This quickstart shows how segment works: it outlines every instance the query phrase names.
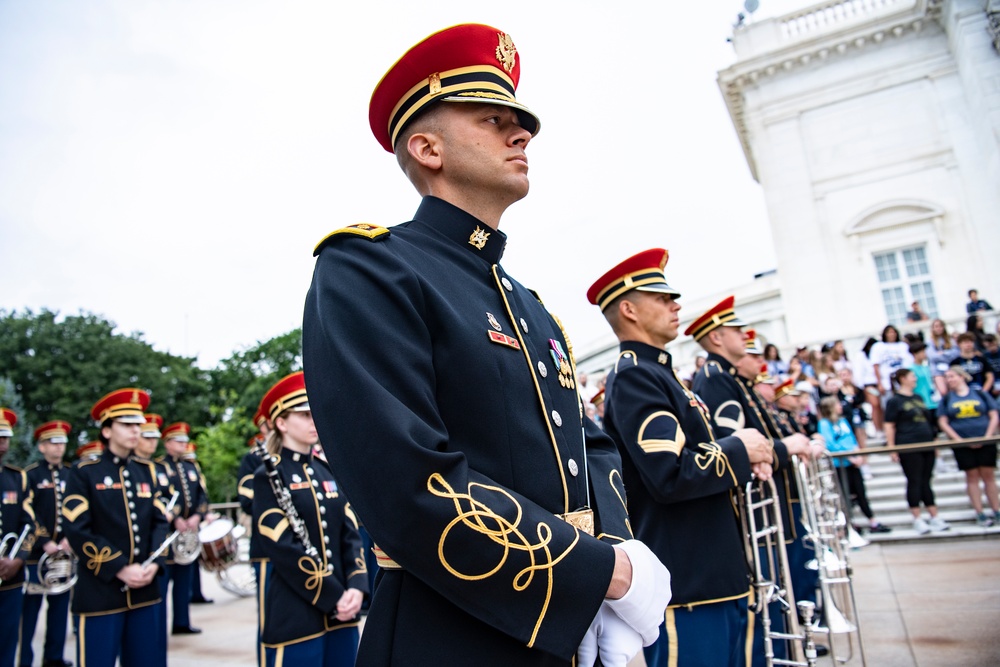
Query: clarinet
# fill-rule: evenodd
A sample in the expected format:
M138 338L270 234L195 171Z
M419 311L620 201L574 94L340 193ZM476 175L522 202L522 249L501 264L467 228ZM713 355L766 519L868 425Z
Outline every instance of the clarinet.
M285 514L291 529L304 548L307 555L322 569L328 569L329 565L325 567L318 551L312 544L305 525L302 520L292 501L291 493L281 480L276 465L277 461L275 457L268 452L262 442L254 446L253 451L261 460L266 471L267 477L278 504L281 509Z

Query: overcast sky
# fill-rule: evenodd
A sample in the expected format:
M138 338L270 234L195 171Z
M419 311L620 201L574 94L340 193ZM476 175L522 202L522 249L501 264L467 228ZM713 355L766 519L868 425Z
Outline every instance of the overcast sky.
M362 221L388 226L410 219L419 197L368 130L367 107L372 89L385 71L407 48L435 30L466 21L490 24L512 35L523 66L517 97L542 118L542 131L529 145L531 194L510 209L500 224L509 237L504 266L560 316L578 349L606 335L606 324L584 295L591 282L628 254L657 245L670 249L669 282L690 298L721 292L775 265L761 188L752 180L715 79L735 59L726 40L742 2L618 2L581 0L476 6L465 1L347 3L315 0L90 1L0 0L0 308L95 312L117 323L122 332L140 331L157 349L194 357L206 368L235 351L300 326L303 299L311 277L313 245L332 229ZM758 19L804 2L764 0Z

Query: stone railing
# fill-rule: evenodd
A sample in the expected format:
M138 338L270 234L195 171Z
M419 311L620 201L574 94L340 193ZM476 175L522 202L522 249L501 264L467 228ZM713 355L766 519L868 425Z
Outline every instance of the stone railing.
M788 39L796 39L832 31L846 24L868 19L899 7L913 5L915 0L834 0L786 15L778 19L781 35Z

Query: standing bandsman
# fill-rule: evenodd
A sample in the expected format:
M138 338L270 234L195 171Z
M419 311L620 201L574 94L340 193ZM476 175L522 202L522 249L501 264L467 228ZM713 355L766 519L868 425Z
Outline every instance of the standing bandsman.
M135 451L135 459L149 465L153 476L155 490L166 503L172 496L173 491L169 483L166 466L154 461L164 420L162 416L150 413L144 415L145 423L140 426L140 439ZM167 579L166 572L159 579L161 586L161 599L157 606L156 638L159 644L155 650L151 651L150 667L166 667L168 642L166 629L167 607L165 596L162 587L162 582ZM172 520L173 514L168 512L167 517L168 521Z
M209 495L207 489L207 482L204 474L197 459L197 443L190 439L185 448L184 460L191 462L196 468L205 500L205 509L207 514ZM213 604L214 600L206 598L203 593L201 585L201 569L196 562L192 570L192 581L190 602L193 604Z
M629 492L630 519L635 535L649 546L672 573L673 594L658 641L644 651L648 667L699 665L743 665L745 653L749 575L738 515L734 510L733 491L750 481L753 466L771 462L770 444L754 429L743 429L726 438L716 438L701 404L674 373L671 354L664 347L678 336L679 293L667 284L663 270L669 254L659 247L634 255L604 274L588 290L588 300L599 307L621 343L617 364L607 377L604 424L621 451L624 483Z
M267 438L268 458L254 475L253 526L260 534L260 547L269 561L268 569L271 579L266 590L261 639L267 667L314 664L326 667L353 667L357 653L359 615L364 596L369 592L366 569L356 518L327 464L312 454L317 439L301 370L282 379L269 390L263 401L274 429Z
M734 312L734 297L729 296L697 318L685 331L685 335L692 335L708 354L704 365L693 377L693 390L705 403L711 417L716 437L729 435L745 427L753 428L768 438L774 450L773 471L783 523L788 531L795 531L790 521L791 513L787 493L790 487L787 475L791 455L808 452L809 440L800 434L781 438L772 434L771 421L762 409L752 389L753 380L747 380L740 375L738 367L746 356L746 341L742 328L745 324ZM748 636L748 664L762 664L764 659L761 623L755 623L751 633L753 644ZM783 633L784 627L776 602L771 615L772 630ZM774 653L776 658L784 658L786 654L783 642L774 642Z
M77 633L77 665L89 667L113 667L119 658L121 667L142 667L159 662L152 654L159 646L148 639L158 620L159 588L154 580L166 565L162 556L145 563L166 539L168 526L163 501L156 492L155 483L149 466L134 459L133 454L138 444L149 396L141 389L127 388L110 392L93 406L91 416L100 426L100 437L105 449L95 458L79 460L69 478L62 510L67 539L80 560L79 575L72 601L72 610L79 618Z
M179 493L179 500L174 508L172 523L174 529L182 533L198 533L201 521L207 511L207 497L199 470L192 460L186 458L190 427L186 422L177 422L165 427L161 433L166 453L156 461L165 467L172 490ZM168 577L161 582L161 594L165 597L168 583L172 581L173 587L171 595L172 611L172 634L198 634L202 629L191 626L189 610L191 597L193 570L199 566L197 561L185 564L176 562L177 542L172 550L175 558L167 562Z
M8 408L0 407L0 538L4 543L0 564L0 667L13 667L18 643L18 630L23 606L24 563L29 557L33 547L35 526L32 505L31 491L24 471L3 463L18 416Z
M21 629L21 644L20 665L27 667L33 664L32 643L43 599L47 601L46 620L42 667L63 667L70 665L64 659L70 591L46 594L40 587L38 563L44 553L50 559L58 557L72 558L72 552L63 530L62 506L65 495L68 470L63 461L71 425L64 421L49 421L35 430L34 437L44 460L27 467L25 471L29 486L32 490L37 539L27 564L28 585L24 599Z
M100 440L96 441L92 441L78 446L74 453L77 460L89 460L99 458L104 447L102 442Z
M615 444L583 415L572 349L557 319L500 265L507 238L498 226L507 208L528 194L527 146L540 127L537 117L514 98L521 71L520 54L509 35L490 26L466 24L439 31L408 50L377 84L368 109L371 129L423 198L412 221L389 229L363 223L335 231L322 241L303 319L304 364L321 440L340 481L380 550L381 574L359 651L359 665L440 664L520 665L569 664L578 651L591 664L599 647L631 656L656 638L669 591L665 569L642 542L631 540Z
M248 440L248 450L241 460L237 475L238 481L238 500L242 511L250 522L249 531L249 559L254 572L257 586L257 603L255 607L257 615L257 665L263 667L261 652L262 611L264 607L265 588L262 584L267 582L266 561L260 547L260 538L256 526L252 520L254 492L253 485L254 472L262 465L261 457L257 454L258 447L263 446L271 429L262 402L252 419L259 432Z

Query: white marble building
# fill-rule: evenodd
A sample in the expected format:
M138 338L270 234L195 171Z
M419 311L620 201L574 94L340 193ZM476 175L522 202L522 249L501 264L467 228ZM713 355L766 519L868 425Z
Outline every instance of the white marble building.
M734 289L738 312L783 349L840 338L857 343L889 322L902 323L912 301L919 300L925 311L964 328L966 292L971 287L1000 307L1000 111L1000 0L828 0L782 16L751 22L735 28L732 37L737 62L717 74L719 84L751 172L764 191L776 246L777 273ZM591 371L607 366L615 343L609 336L607 347L579 351L579 365ZM671 347L680 367L689 361L693 343L682 340ZM714 302L685 303L685 324Z

